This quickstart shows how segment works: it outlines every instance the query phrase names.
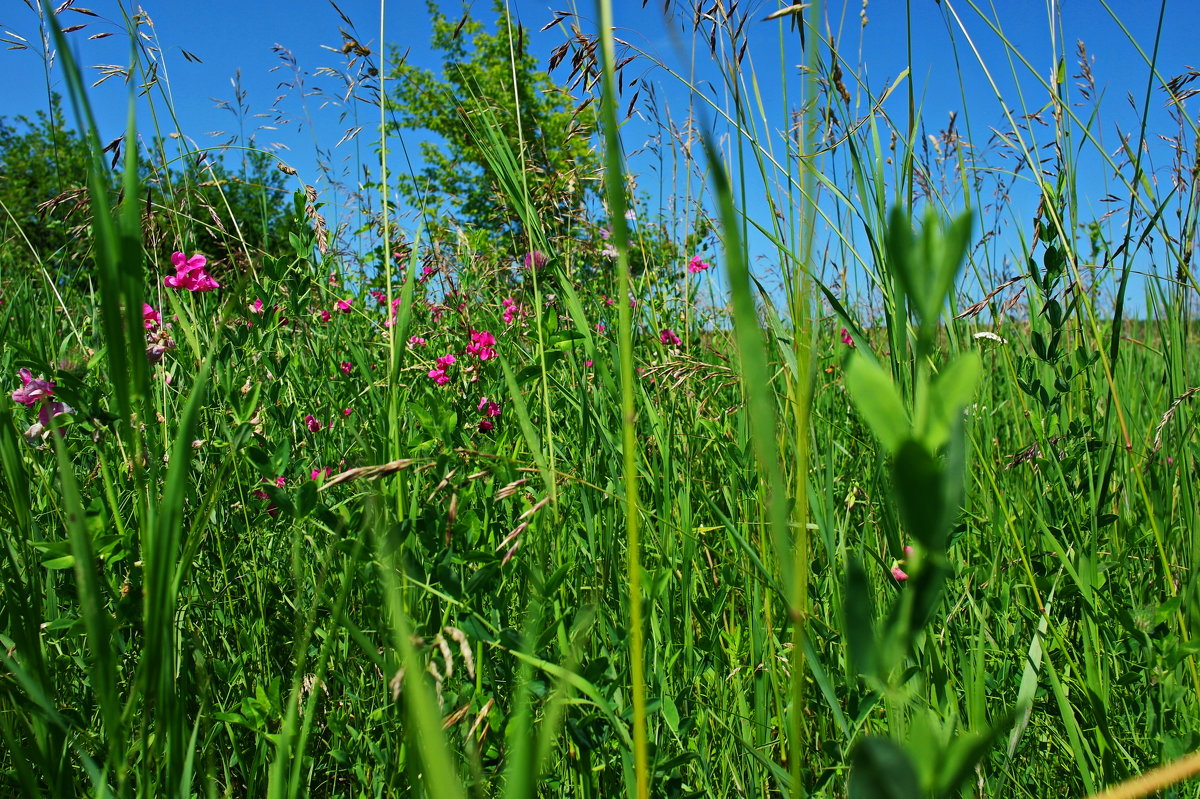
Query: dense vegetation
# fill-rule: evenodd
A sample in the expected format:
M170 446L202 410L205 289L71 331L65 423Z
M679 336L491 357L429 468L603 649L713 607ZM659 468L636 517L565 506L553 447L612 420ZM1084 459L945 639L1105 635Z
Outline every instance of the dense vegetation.
M617 116L632 104L610 33L594 36L565 13L564 82L594 100L565 105L503 12L494 28L433 15L446 74L391 67L411 88L382 99L376 54L344 28L346 72L367 76L358 103L394 106L389 130L441 133L421 170L396 179L420 224L403 225L379 184L364 180L356 229L327 227L320 192L263 152L180 162L162 144L104 147L88 117L83 77L47 16L83 132L73 133L58 114L0 124L0 342L0 796L622 796L1029 797L1090 795L1180 757L1177 770L1111 796L1193 796L1200 690L1194 635L1200 624L1195 322L1196 129L1184 110L1189 76L1154 84L1178 108L1174 180L1151 184L1140 163L1147 127L1104 167L1126 203L1100 220L1086 218L1075 184L1081 147L1103 122L1085 53L1080 82L1046 81L1049 124L1010 119L1004 154L1037 175L1031 208L999 211L983 197L1021 181L945 130L931 154L918 122L895 123L871 88L821 35L819 7L792 7L776 19L696 13L668 2L735 88L754 77L743 49L748 24L807 31L801 107L765 117L736 90L717 120L740 131L741 155L727 163L706 130L668 144L689 176L671 219L651 219L623 164ZM752 240L769 242L777 271L751 270ZM768 156L773 124L789 130L783 162ZM754 216L745 197L757 185L771 214ZM442 180L451 162L474 168Z

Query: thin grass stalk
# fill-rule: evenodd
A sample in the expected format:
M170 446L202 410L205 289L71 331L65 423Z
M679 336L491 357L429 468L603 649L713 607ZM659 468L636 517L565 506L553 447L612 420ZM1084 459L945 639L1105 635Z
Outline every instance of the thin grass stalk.
M623 472L627 558L626 562L630 624L630 676L633 705L633 751L637 799L649 799L651 778L648 754L646 697L644 663L644 635L642 617L642 574L640 545L635 386L634 382L632 312L630 308L631 280L628 256L629 235L626 217L625 174L615 108L615 51L613 39L613 18L611 0L597 0L602 66L601 127L603 131L606 163L605 184L613 240L618 253L618 343L620 366Z

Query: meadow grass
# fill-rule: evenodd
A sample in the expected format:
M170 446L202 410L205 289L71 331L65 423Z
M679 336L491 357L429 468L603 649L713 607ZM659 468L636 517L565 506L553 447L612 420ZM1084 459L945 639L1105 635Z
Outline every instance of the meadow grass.
M630 176L619 128L631 48L611 35L612 7L600 0L598 34L574 29L580 91L595 92L611 258L540 213L522 166L527 138L503 138L488 97L452 97L488 159L497 197L522 223L503 257L474 231L401 226L386 189L371 200L373 236L343 237L325 226L316 192L298 176L286 251L257 251L236 228L223 231L245 262L206 265L221 286L208 292L169 264L210 221L139 164L136 146L108 163L89 113L86 83L49 8L44 13L88 150L91 280L56 280L56 255L27 247L17 219L0 223L0 375L15 401L0 405L0 794L20 796L627 796L1022 797L1108 795L1193 796L1200 688L1192 630L1200 621L1195 338L1196 129L1183 110L1188 80L1163 77L1149 50L1139 127L1112 157L1099 144L1103 110L1085 65L1078 85L1051 79L996 131L1007 166L946 131L931 154L910 80L875 89L835 48L820 2L753 20L738 10L668 7L694 24L693 54L716 65L726 82L724 104L663 63L694 104L685 122L663 120L694 225L711 216L721 244L691 273L686 258L634 274L643 221L627 224ZM782 66L799 30L808 36L796 110L764 106L744 24L777 25ZM1150 105L1165 93L1179 107L1174 180L1146 180ZM131 61L155 112L135 119L132 89L126 143L175 114L135 45ZM1078 185L1084 156L1101 160L1120 212L1091 220ZM945 3L965 51L978 25L993 25L1016 65L1023 57L982 8ZM383 186L395 166L382 102L377 140ZM1020 185L1037 199L1020 211L984 196ZM1140 296L1130 288L1153 246L1156 267ZM779 271L750 269L764 241ZM908 119L884 111L907 93ZM1055 35L1054 63L1075 57ZM152 148L140 155L161 168L170 157ZM699 119L734 135L721 145ZM1045 103L1047 126L1028 121Z

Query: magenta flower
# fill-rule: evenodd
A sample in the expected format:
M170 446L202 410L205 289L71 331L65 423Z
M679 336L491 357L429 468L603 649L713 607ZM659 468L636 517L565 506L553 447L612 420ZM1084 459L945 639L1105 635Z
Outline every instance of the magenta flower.
M353 412L351 408L346 408L344 409L343 409L342 413L344 417L349 417Z
M342 313L350 313L353 303L353 298L348 300L338 300L335 305L335 309Z
M448 373L449 366L456 362L456 357L452 354L446 354L436 359L437 366L428 372L428 377L440 386L446 385L450 380Z
M598 322L595 326L596 331L603 334L606 330L606 325L602 322Z
M548 259L545 254L537 250L533 250L525 254L522 260L524 267L528 269L533 268L542 268L547 263Z
M13 391L11 396L14 401L29 407L48 400L53 395L54 383L40 378L33 378L32 373L27 369L21 369L18 374L23 383L22 388Z
M413 348L426 345L426 339L422 337L417 335L412 335L408 340L408 347Z
M377 290L370 290L370 294L375 300L379 304L385 304L387 300L385 292Z
M264 313L264 305L261 298L257 298L249 307L250 311L255 314L262 316Z
M352 364L349 362L341 362L340 367L341 371L345 374L350 374L352 370Z
M322 323L328 323L331 319L331 315L330 311L326 309L322 309L319 313L319 316Z
M161 322L161 315L150 305L144 302L143 307L143 314L144 328L148 330L156 328Z
M318 468L311 471L310 475L310 479L317 480L323 477L330 477L333 472L331 467L326 467L322 468Z
M186 290L192 292L206 292L215 290L221 286L204 270L207 263L205 256L197 254L187 259L181 251L172 253L171 260L176 271L176 275L164 277L164 285L170 288Z
M672 329L668 328L664 328L660 334L660 341L665 344L675 347L678 347L682 345L682 341Z
M847 329L843 327L841 330L841 341L844 345L849 346L854 346L854 341L852 337L849 333Z
M495 348L496 340L494 335L487 331L479 331L471 330L471 343L467 346L466 350L469 354L474 355L481 361L486 361L497 356Z
M688 267L689 273L697 273L702 272L710 268L711 264L702 260L699 255L695 255L690 259Z
M304 421L307 427L310 432L319 432L322 428L322 423L310 414L304 417Z
M893 578L899 582L907 581L909 575L903 570L899 564L892 566L891 571Z
M501 301L504 308L503 317L503 321L510 326L519 313L519 307L516 301L512 298L507 298Z

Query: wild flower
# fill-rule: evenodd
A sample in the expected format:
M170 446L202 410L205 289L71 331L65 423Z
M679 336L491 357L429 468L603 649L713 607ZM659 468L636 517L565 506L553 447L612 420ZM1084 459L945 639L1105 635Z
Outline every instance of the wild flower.
M207 262L204 256L197 254L188 258L181 252L176 251L171 256L171 261L176 271L176 275L164 277L164 285L170 288L186 290L192 292L209 292L221 287L205 270Z
M606 331L606 326L604 322L599 322L595 324L595 330L602 334Z
M351 362L340 362L340 370L345 374L350 374L353 368Z
M423 346L426 344L426 339L418 335L412 335L408 340L408 347L413 348Z
M369 293L375 300L379 304L385 304L387 301L386 293L382 291L378 290L370 290Z
M353 412L354 411L350 408L347 408L343 409L342 413L344 417L349 417Z
M310 479L315 480L321 479L323 477L327 478L331 476L333 472L332 468L327 466L327 467L313 469L310 473Z
M144 329L151 330L161 325L161 316L149 303L143 303L143 317Z
M249 307L249 310L253 313L260 316L264 315L264 305L261 298L257 298Z
M450 380L448 373L449 366L456 362L456 357L452 354L446 354L436 359L437 366L428 372L428 377L440 386L446 385Z
M480 399L477 409L483 416L478 425L479 432L489 432L494 429L494 423L492 419L499 416L501 412L499 404L493 401L491 401L485 396Z
M903 547L906 558L893 561L890 571L894 579L899 582L903 582L909 579L909 575L902 568L906 561L914 553L914 549L910 544Z
M20 369L18 374L22 382L22 387L12 392L11 396L14 401L29 407L48 400L52 397L55 384L50 381L33 377L29 369Z
M343 299L337 301L335 305L336 310L342 313L350 313L352 309L353 299Z
M328 323L331 319L331 315L330 311L326 309L322 309L318 315L322 323Z
M504 309L503 314L503 321L510 326L519 314L519 307L514 298L505 298L502 303Z
M538 250L534 250L526 253L523 257L522 262L526 269L535 268L541 269L547 263L548 259L545 254Z
M304 417L304 421L308 430L311 432L317 432L321 430L323 426L321 422L310 414Z
M481 331L471 330L471 342L466 349L469 354L474 355L481 361L486 361L497 356L495 348L496 340L494 335L487 331Z
M670 328L664 328L660 333L660 341L665 344L675 347L680 347L682 342L678 335Z
M847 329L843 327L840 332L841 336L841 341L844 345L854 347L854 341Z
M688 266L688 272L693 274L705 271L711 267L711 264L702 260L699 255L695 255L690 260Z

